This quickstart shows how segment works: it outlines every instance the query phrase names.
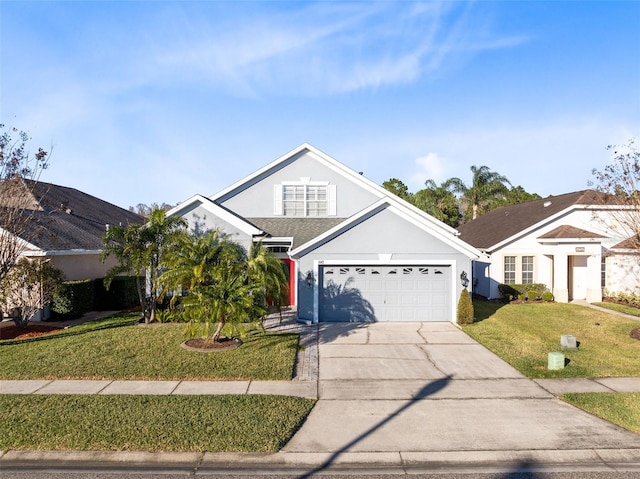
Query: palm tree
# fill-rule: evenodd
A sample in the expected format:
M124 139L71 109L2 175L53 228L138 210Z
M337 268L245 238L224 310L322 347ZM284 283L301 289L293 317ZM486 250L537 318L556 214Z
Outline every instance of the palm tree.
M468 186L458 178L451 178L444 183L454 191L462 194L461 200L467 205L467 210L470 205L472 213L470 219L476 219L479 214L483 213L488 203L492 200L503 196L507 194L511 185L508 179L504 176L492 171L486 166L471 166L472 176L472 184Z
M178 240L182 235L186 234L186 221L183 217L173 216L167 217L165 210L157 209L152 212L147 222L143 224L131 224L125 227L115 226L110 227L104 234L103 239L105 245L101 257L103 262L110 256L115 256L118 261L117 265L108 270L105 277L105 285L107 289L114 277L121 274L129 274L133 273L136 277L136 283L140 302L145 318L145 323L155 322L159 288L159 270L163 255L170 245ZM145 289L139 279L146 275L148 295L144 294Z
M412 203L417 207L454 228L458 226L461 217L458 205L457 200L454 194L452 185L445 181L441 185L437 185L434 180L430 179L425 182L425 188L415 193L412 198Z
M166 254L163 264L167 270L159 277L166 290L172 290L176 293L181 289L185 289L186 293L181 303L185 317L189 322L186 332L188 336L204 335L210 342L219 341L221 332L227 323L242 323L256 321L267 312L266 297L274 299L282 297L286 280L279 260L273 256L260 244L253 246L249 255L242 246L231 240L219 230L211 230L204 233L186 237ZM173 302L178 297L174 294Z

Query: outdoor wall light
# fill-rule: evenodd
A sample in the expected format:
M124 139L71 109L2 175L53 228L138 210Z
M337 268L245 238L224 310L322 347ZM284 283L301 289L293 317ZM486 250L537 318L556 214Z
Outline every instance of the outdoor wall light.
M306 279L305 280L308 287L311 287L313 284L313 274L310 270L306 275Z
M463 271L460 276L461 283L464 288L467 288L469 284L469 280L466 272L464 271Z

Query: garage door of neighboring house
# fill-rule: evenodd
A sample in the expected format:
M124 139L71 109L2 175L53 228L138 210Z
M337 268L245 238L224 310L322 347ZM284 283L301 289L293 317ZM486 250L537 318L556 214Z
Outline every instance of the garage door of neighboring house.
M451 295L450 266L399 265L325 265L320 267L319 321L450 321Z

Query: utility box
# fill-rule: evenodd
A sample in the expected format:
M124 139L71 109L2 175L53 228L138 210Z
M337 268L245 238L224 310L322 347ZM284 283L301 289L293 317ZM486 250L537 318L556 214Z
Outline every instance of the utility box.
M576 337L572 335L561 335L561 347L564 349L570 349L574 350L577 349L577 344Z
M564 369L565 363L565 358L563 353L559 352L549 352L548 355L548 370L557 370Z

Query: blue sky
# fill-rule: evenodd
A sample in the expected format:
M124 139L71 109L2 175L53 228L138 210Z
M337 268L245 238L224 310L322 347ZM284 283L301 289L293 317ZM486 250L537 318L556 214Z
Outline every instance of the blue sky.
M177 2L143 1L48 2L2 1L0 5L1 48L0 121L31 133L31 148L54 146L51 164L41 180L72 187L125 207L142 203L177 203L197 193L211 195L306 141L379 184L395 176L416 192L429 177L438 182L453 176L470 181L470 165L486 165L527 190L545 196L588 188L592 168L602 168L611 161L605 146L640 137L640 2L595 1L357 2Z

